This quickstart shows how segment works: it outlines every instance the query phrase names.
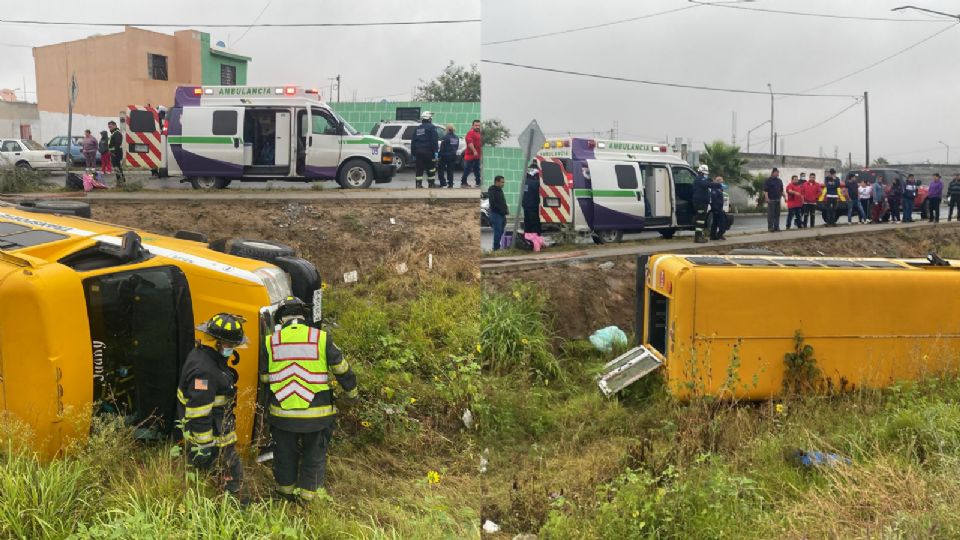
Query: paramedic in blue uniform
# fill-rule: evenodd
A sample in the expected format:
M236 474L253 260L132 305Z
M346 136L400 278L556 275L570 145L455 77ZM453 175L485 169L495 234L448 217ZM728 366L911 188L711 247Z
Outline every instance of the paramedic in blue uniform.
M710 209L712 216L712 221L710 229L710 240L725 240L724 234L727 229L726 216L723 208L724 203L723 178L719 174L709 186L710 198Z
M531 233L542 234L540 218L540 172L535 161L530 164L524 181L522 195L521 204L523 212L524 224L524 233Z
M702 164L698 169L699 173L694 182L692 199L694 214L695 238L695 242L700 243L708 242L704 230L706 227L706 221L708 208L710 201L710 190L711 180L709 176L709 169L706 164Z
M436 169L436 159L438 152L438 141L439 137L435 127L432 122L432 112L426 110L421 117L421 123L415 131L411 141L411 151L414 155L416 175L416 188L423 188L424 173L426 172L429 187L435 187Z
M447 124L445 134L441 140L439 150L438 175L439 183L440 187L453 188L453 176L460 140L459 136L455 132L455 127L451 124Z

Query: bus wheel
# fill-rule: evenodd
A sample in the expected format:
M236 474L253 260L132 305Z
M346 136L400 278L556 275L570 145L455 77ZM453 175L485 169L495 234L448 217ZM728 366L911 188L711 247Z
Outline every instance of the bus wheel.
M670 229L663 229L658 231L661 236L665 239L672 239L677 231L677 230L673 228L668 228Z
M606 230L593 233L593 239L595 243L600 244L618 243L622 242L623 232L619 230Z
M367 188L373 183L373 172L371 166L364 161L356 159L347 162L341 169L338 177L338 181L342 188L348 189L351 188Z

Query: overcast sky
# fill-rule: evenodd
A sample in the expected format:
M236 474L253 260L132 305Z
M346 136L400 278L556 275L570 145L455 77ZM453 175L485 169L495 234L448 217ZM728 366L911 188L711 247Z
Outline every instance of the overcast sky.
M246 28L205 28L197 23L251 23L265 6L269 6L260 18L260 23L301 22L362 22L392 20L399 21L450 19L477 19L481 16L479 0L421 0L405 2L394 0L337 1L333 0L177 0L162 2L139 0L105 1L51 1L18 2L15 10L5 9L3 17L21 20L55 20L136 23L141 22L182 24L211 33L211 42L224 41L228 47L253 58L248 75L248 84L298 84L329 89L328 78L342 75L341 99L367 99L380 96L401 100L408 99L419 79L429 80L438 75L450 60L466 65L479 62L480 23L412 26L380 26L355 28L253 28L240 40ZM97 33L114 33L122 30L117 27L73 27L0 24L0 88L20 88L25 82L29 91L35 91L32 52L28 46L46 45L85 37ZM179 28L147 29L171 34Z
M481 58L587 73L685 84L765 91L769 82L775 91L800 92L851 73L951 25L946 22L891 22L831 19L703 6L637 21L518 42L482 46ZM731 140L733 111L737 116L736 142L745 147L746 131L770 118L769 95L744 95L661 87L535 71L483 63L483 116L502 118L516 135L535 117L546 133L609 131L617 121L621 138L642 140L691 137L701 149L704 140ZM813 93L869 95L871 157L884 156L892 162L944 161L946 150L939 140L951 145L951 162L960 161L960 24L942 34L874 68L818 90ZM490 42L604 23L692 5L684 0L609 0L586 3L574 0L551 0L548 5L530 0L483 0L482 43ZM849 151L856 163L864 158L864 108L859 104L821 127L785 138L784 150L790 154L833 156L835 145L845 162ZM742 7L903 19L933 19L916 11L890 12L908 0L757 0ZM775 103L775 123L778 133L800 131L826 119L853 103L853 98L804 98L779 99ZM960 12L960 2L940 0L909 0L913 4L950 13ZM751 133L752 151L768 151L769 128L765 126Z

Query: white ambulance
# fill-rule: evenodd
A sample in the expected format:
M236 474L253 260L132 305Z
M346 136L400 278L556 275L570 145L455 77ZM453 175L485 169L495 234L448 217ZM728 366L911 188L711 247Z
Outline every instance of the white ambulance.
M689 164L663 144L581 138L548 139L536 156L540 171L540 218L545 232L550 230L590 234L599 243L622 241L623 234L654 230L669 239L679 230L692 230L694 226L692 198L695 173Z
M167 113L161 155L160 176L182 176L196 188L226 188L233 180L260 181L271 179L299 181L336 180L343 188L367 188L373 183L390 182L396 172L392 147L381 138L361 134L321 100L318 91L291 86L252 87L248 86L189 86L177 88L174 104ZM148 122L137 125L132 118L125 129L136 140L138 129L156 133L158 126Z

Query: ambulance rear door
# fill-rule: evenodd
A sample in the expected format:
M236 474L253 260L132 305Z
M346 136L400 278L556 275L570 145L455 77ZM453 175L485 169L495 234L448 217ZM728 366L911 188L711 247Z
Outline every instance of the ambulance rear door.
M183 158L178 158L184 176L206 176L230 178L242 178L244 165L243 129L245 109L241 107L217 107L184 107L182 113L182 136L168 136L170 146L180 144L183 151Z
M642 176L638 163L625 161L587 160L592 187L590 191L593 202L593 230L622 230L639 229L643 227L644 209L644 190L641 181Z

